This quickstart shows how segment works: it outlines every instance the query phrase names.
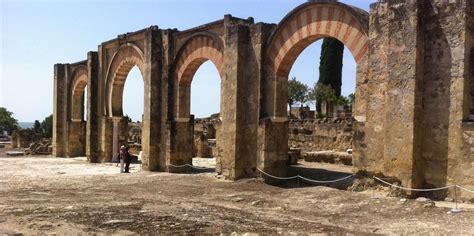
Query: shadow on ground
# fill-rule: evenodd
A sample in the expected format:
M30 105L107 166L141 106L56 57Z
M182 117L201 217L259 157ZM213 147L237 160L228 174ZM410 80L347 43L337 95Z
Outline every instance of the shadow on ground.
M317 168L313 168L307 167L300 165L293 165L288 167L288 176L294 176L299 175L304 177L308 179L319 181L329 181L336 180L352 175L352 172L344 172L325 169ZM347 190L353 183L354 177L331 183L317 183L309 181L299 178L288 180L282 180L274 185L285 188L298 188L305 187L324 186L338 189L343 190Z

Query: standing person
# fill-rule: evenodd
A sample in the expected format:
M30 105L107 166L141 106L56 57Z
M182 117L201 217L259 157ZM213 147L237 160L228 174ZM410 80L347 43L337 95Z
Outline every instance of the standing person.
M126 147L125 150L125 173L131 173L129 172L129 168L131 161L131 154L129 152L129 147Z
M120 152L118 153L117 154L113 159L112 162L115 163L116 163L116 167L118 167L120 162Z
M125 146L123 144L120 149L120 154L119 152L120 158L119 156L120 162L120 173L124 173L124 163L128 152Z

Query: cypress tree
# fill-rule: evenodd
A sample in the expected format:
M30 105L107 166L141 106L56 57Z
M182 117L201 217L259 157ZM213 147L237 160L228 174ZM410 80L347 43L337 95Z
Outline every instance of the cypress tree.
M319 70L319 79L317 83L321 83L325 85L330 85L335 92L335 94L338 98L341 94L343 57L344 48L344 44L338 40L334 38L324 38L321 49L320 63ZM316 106L317 112L321 112L321 101L317 101Z

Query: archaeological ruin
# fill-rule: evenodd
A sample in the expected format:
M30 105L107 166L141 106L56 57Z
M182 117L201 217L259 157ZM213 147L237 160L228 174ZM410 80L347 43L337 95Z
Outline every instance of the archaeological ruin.
M87 156L89 162L109 162L122 143L127 143L129 130L122 109L124 83L131 68L138 65L144 81L144 110L140 140L142 151L142 169L152 171L180 172L184 170L171 165L191 164L194 155L214 155L217 160L216 172L230 180L262 176L258 169L277 176L287 176L289 139L306 138L300 129L290 129L295 124L290 121L287 108L289 71L299 54L310 44L325 37L333 37L344 43L357 63L356 98L352 111L353 119L335 124L307 123L308 130L333 126L341 130L350 122L350 141L340 137L340 142L351 142L353 172L360 178L375 176L391 178L406 187L415 188L441 187L453 184L474 188L474 81L474 0L381 0L371 5L369 12L332 0L313 0L302 4L289 13L277 24L255 23L253 18L241 19L226 14L223 19L187 30L164 29L154 26L134 32L120 35L116 38L100 44L97 51L88 52L86 60L69 64L55 64L54 83L53 155L59 157ZM206 127L205 122L196 122L190 111L190 98L193 76L200 66L208 60L214 64L221 76L221 96L220 113L217 119L218 132ZM214 148L195 149L194 125L199 125L205 140L218 139ZM87 88L87 104L83 103ZM440 191L441 196L453 193Z

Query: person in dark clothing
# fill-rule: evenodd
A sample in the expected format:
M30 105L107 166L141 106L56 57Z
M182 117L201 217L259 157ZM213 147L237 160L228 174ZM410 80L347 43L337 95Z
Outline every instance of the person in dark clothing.
M120 149L119 155L120 169L120 173L123 173L124 171L124 166L126 154L127 153L125 145L122 145Z
M130 173L129 170L130 165L131 161L131 154L129 152L129 147L126 147L125 152L125 173Z

